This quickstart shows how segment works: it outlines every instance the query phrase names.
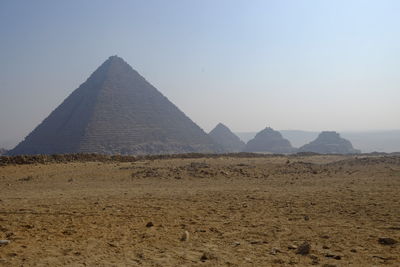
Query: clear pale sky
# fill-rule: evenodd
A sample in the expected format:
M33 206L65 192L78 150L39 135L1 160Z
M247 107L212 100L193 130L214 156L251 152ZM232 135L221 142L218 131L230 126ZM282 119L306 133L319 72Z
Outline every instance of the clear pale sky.
M128 1L37 0L33 1L0 0L0 146L11 146L21 140L93 72L108 56L117 54L122 57L207 132L221 121L235 131L259 131L268 125L276 129L327 130L375 130L400 128L400 0L338 0L332 1L314 0L236 1L232 0Z

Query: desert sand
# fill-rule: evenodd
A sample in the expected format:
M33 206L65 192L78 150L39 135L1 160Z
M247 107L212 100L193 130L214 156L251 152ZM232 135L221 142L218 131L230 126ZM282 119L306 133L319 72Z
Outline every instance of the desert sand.
M0 266L310 266L400 266L400 244L390 244L400 240L400 157L333 156L310 156L228 157L140 160L131 162L81 162L12 165L0 166L0 240L10 240L9 244L0 245Z

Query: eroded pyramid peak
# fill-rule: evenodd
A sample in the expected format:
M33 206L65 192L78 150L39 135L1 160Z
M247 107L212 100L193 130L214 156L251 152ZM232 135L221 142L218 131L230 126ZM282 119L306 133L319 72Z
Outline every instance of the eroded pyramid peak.
M220 145L224 148L226 152L241 152L246 144L244 142L240 140L240 138L233 133L228 127L221 123L219 123L209 134L214 141L215 142Z

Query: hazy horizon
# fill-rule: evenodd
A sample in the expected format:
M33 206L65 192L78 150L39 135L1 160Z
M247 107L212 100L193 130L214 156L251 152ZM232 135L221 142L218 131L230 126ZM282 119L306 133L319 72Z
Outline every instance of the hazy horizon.
M6 0L0 2L0 17L2 41L0 45L0 147L10 148L20 141L42 121L105 60L112 55L119 55L208 133L217 123L222 122L235 132L257 132L268 126L278 130L289 129L308 131L333 130L339 132L353 132L399 130L400 76L396 73L400 66L400 16L400 1L311 1L182 1L84 1L57 2L40 0L35 2Z

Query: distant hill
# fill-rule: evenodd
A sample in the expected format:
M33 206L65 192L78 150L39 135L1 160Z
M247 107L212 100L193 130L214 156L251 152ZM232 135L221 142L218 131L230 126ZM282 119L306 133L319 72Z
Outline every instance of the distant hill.
M5 148L0 148L0 155L4 155L9 151L5 149L3 149Z
M400 130L393 130L389 131L379 131L357 132L345 132L341 133L342 136L352 142L353 146L359 149L366 153L373 152L384 152L388 153L395 152L400 152Z
M305 145L299 148L298 152L311 152L323 154L353 154L360 153L360 151L353 148L351 142L341 137L337 132L331 131L325 131L320 133L316 139Z
M228 127L221 123L219 123L209 134L209 135L214 141L216 143L220 145L224 148L225 152L241 152L244 148L245 147L245 143L228 128Z
M152 154L189 153L193 152L204 153L220 152L220 149L205 132L120 57L112 56L101 65L94 73L59 106L31 133L8 154L14 155L21 154L53 154L76 153L127 154Z
M378 152L384 152L389 153L396 152L400 152L400 130L387 130L385 131L357 131L351 132L347 131L343 132L340 132L340 134L343 138L347 139L352 143L354 147L361 150L363 153ZM290 141L294 147L300 147L310 142L316 138L319 133L313 131L291 130L280 130L282 136ZM245 143L256 136L256 132L238 132L236 133Z
M287 139L283 138L280 132L276 131L269 127L268 127L256 134L256 136L247 143L244 151L247 152L275 153L283 154L296 152L296 149L292 147L290 143Z

